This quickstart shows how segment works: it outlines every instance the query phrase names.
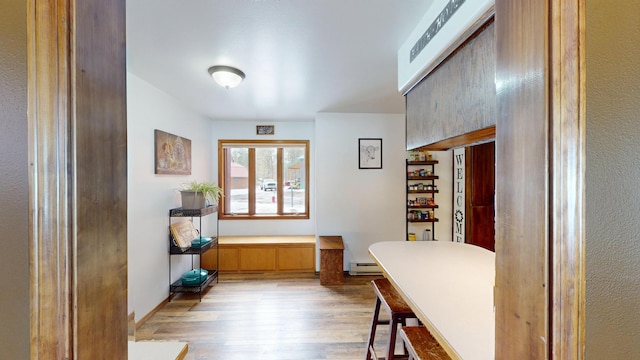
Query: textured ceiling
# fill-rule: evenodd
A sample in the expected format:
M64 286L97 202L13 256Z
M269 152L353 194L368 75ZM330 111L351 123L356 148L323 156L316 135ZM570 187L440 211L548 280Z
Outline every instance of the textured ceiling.
M357 112L404 113L404 101L397 89L397 51L430 6L431 0L215 0L127 0L127 61L128 71L176 98L193 111L213 119L234 119L263 121L286 120L312 120L317 112ZM238 87L228 90L220 87L208 76L207 69L213 65L232 65L244 71L247 77Z

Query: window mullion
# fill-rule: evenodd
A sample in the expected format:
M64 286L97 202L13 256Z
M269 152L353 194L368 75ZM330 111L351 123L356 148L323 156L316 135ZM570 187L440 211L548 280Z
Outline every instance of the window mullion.
M283 192L284 187L283 164L284 164L283 159L283 148L279 147L277 149L277 158L276 162L277 170L277 182L278 186L277 191L277 215L283 215Z
M231 162L230 160L231 156L229 149L223 149L222 156L219 161L222 161L222 165L224 168L223 177L219 177L219 183L222 188L225 189L225 196L223 197L222 208L222 213L228 213L231 208L231 192L230 188L231 180L231 170L230 166Z
M249 175L248 184L248 215L256 215L256 185L255 181L256 175L256 158L255 160L256 153L255 148L249 148L248 151L249 156L248 163L248 177Z

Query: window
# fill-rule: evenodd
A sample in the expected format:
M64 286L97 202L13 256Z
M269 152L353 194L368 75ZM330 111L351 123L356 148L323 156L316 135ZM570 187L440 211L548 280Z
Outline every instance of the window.
M225 191L220 203L220 219L309 219L309 193L308 189L309 169L309 140L283 140L279 141L263 140L219 140L218 146L219 160L219 184Z

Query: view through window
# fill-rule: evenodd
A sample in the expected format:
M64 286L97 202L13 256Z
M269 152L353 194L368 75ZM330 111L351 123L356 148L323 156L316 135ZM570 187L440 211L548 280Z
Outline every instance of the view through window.
M219 140L219 170L220 182L225 192L220 213L222 219L275 218L308 218L308 164L309 144L308 140L269 141L247 140Z

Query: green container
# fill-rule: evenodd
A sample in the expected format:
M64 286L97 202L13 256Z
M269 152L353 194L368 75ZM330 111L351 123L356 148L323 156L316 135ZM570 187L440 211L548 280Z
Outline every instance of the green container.
M181 277L182 285L189 286L193 286L202 284L206 280L209 272L205 269L194 269L184 273Z
M193 239L191 243L191 247L194 248L200 248L206 245L212 241L212 238L210 237L198 237L200 238Z

